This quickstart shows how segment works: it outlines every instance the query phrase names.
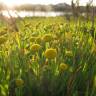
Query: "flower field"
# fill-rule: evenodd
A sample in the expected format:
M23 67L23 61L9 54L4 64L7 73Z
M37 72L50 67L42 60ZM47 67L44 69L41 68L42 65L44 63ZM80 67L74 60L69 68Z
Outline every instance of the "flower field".
M24 18L24 20L21 20L17 19L16 22L18 28L17 32L13 26L9 26L7 23L0 21L0 96L96 96L96 29L94 32L94 37L92 34L91 25L91 21L87 22L81 18L75 22L72 17L69 22L65 17L50 17L44 18L39 17L36 17L32 18ZM95 26L96 28L96 24L95 22Z

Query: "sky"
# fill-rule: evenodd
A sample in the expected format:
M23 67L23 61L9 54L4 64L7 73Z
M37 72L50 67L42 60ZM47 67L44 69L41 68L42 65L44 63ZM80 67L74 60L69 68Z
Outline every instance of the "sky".
M8 6L12 6L17 5L24 4L28 3L26 4L47 4L45 5L50 4L65 3L63 2L70 4L71 4L71 0L0 0L2 2L8 5ZM90 0L80 0L80 4L82 5L86 5L86 3ZM96 0L94 0L94 4L96 5ZM76 0L74 0L74 1L75 1Z

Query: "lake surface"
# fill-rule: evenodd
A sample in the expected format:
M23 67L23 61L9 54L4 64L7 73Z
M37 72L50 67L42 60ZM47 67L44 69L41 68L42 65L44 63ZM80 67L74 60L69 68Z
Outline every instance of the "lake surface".
M13 17L19 17L17 16L24 17L31 17L35 16L36 18L36 16L41 17L53 17L65 15L66 13L62 12L41 12L37 11L39 12L27 11L14 11L10 10L9 12L4 10L4 11L1 12L4 16L9 17L10 17L10 15ZM67 14L71 14L72 13L67 13Z

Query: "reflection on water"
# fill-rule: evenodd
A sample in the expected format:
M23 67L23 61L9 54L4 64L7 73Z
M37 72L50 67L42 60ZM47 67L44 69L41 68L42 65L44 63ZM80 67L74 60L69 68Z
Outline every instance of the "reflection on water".
M42 17L40 16L45 17L51 17L60 16L65 14L67 13L61 12L41 12L37 11L39 12L27 11L12 11L10 10L8 14L8 11L4 11L6 10L2 11L2 14L7 17L10 17L9 14L14 17L19 17L17 16L24 17L30 17L37 16ZM68 13L66 14L70 14L72 13Z

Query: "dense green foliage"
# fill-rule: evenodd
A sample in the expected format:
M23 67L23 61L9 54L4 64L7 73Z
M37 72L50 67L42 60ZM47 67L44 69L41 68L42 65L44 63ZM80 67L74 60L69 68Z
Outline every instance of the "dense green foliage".
M87 22L81 19L75 21L71 19L67 21L64 17L57 17L51 18L47 17L49 18L24 18L24 21L18 19L17 21L17 25L19 29L19 32L14 32L11 27L5 23L0 22L0 96L95 96L96 94L96 47L95 36L94 34L94 38L91 33L91 22ZM96 34L96 31L93 33ZM96 23L95 26L96 28Z

